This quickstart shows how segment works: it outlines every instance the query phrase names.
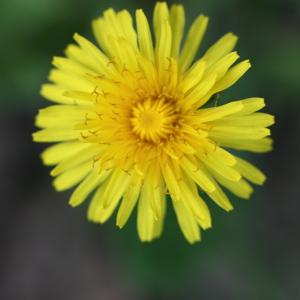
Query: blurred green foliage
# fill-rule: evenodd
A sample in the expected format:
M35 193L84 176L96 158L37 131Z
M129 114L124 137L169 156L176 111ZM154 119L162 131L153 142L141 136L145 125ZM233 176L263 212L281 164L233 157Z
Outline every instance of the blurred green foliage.
M97 234L98 230L106 230L111 237L111 243L120 250L120 262L149 294L163 293L176 295L180 289L187 289L201 279L203 274L210 271L212 275L220 269L229 267L236 268L241 277L236 279L236 292L240 299L282 299L283 292L278 284L281 274L275 272L267 258L267 246L264 242L265 231L257 220L264 217L260 214L264 196L262 189L258 188L251 203L232 198L236 208L232 213L228 214L210 203L214 225L213 229L203 233L203 242L193 246L188 245L182 238L173 213L169 207L163 238L150 244L141 244L136 237L135 218L131 219L129 225L119 233L113 226L113 219L101 228L91 224L85 225ZM276 115L280 111L298 108L300 54L299 23L300 1L296 0L257 0L253 1L229 0L178 1L185 5L188 25L200 12L210 16L210 25L199 55L212 43L225 33L231 31L235 32L240 38L237 48L242 58L250 58L253 67L237 84L221 96L220 102L254 96L266 97L270 111ZM61 55L67 44L71 42L73 33L78 32L91 38L90 21L101 13L107 7L118 9L126 8L133 12L137 8L143 7L150 15L155 1L129 1L113 0L109 1L83 0L2 0L0 4L0 31L1 41L0 54L1 78L0 82L1 98L0 105L2 109L29 109L45 105L39 94L40 85L46 81L52 56ZM222 266L224 256L233 264ZM256 298L253 288L260 291L260 298Z

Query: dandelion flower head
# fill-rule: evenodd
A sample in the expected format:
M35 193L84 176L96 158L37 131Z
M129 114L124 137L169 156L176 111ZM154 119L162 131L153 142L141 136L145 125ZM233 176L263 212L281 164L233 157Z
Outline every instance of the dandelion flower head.
M41 94L54 104L40 110L36 119L36 126L41 129L33 134L34 141L54 143L41 154L45 165L54 166L50 174L54 177L54 187L59 191L74 188L69 201L71 206L78 206L89 197L88 219L97 223L103 223L117 210L116 223L120 228L124 226L135 208L137 208L137 230L141 241L149 241L161 235L167 205L173 206L181 231L188 242L193 243L201 239L200 228L205 229L211 227L211 216L203 197L208 197L226 211L230 211L233 207L223 188L242 198L248 199L253 191L249 183L262 184L266 178L254 165L231 153L231 149L258 152L271 151L270 126L274 121L272 116L258 111L265 106L263 99L256 97L232 101L222 105L214 105L212 98L231 86L251 67L248 60L237 62L239 55L233 50L238 38L230 32L215 42L197 61L195 57L207 29L208 17L201 15L195 19L184 38L185 15L183 5L174 5L169 8L166 3L160 2L155 5L153 16L153 35L149 22L141 9L136 10L135 21L127 10L117 12L112 9L106 10L101 17L93 21L92 26L97 46L78 34L73 35L76 43L67 46L64 57L54 57L53 66L49 76L50 83L42 85Z

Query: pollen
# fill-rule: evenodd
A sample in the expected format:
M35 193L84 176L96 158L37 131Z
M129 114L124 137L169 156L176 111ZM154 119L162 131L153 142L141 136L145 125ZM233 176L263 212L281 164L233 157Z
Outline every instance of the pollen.
M176 103L171 99L162 97L153 99L149 98L142 102L137 104L132 110L132 114L131 121L133 133L137 135L137 137L144 141L156 143L162 142L175 133L176 126L178 126L179 113L176 110Z

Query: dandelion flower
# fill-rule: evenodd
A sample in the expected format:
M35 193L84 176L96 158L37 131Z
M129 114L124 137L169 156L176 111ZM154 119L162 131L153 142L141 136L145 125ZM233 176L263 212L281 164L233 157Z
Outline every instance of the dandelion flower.
M271 115L257 111L265 106L263 98L250 98L232 101L218 106L208 103L211 98L233 85L250 67L248 59L237 63L239 55L233 50L238 38L232 33L226 34L210 47L199 60L194 60L207 28L208 17L201 15L193 22L184 39L185 15L183 5L174 5L169 9L166 3L156 3L153 16L153 37L148 20L141 8L135 12L135 26L127 9L117 12L112 9L106 10L101 17L93 21L92 26L97 42L97 46L78 34L73 35L76 43L67 46L64 57L53 57L54 68L48 77L51 82L42 86L41 94L55 104L39 110L35 125L41 129L33 134L33 141L57 143L42 152L42 159L45 165L54 166L51 172L56 190L61 191L75 187L69 201L72 207L78 206L91 196L88 208L88 219L97 223L104 223L117 208L116 225L122 229L136 206L137 208L137 230L141 241L149 241L161 235L167 205L172 205L182 232L188 242L193 243L201 239L200 230L211 227L211 215L202 196L206 195L227 212L233 208L223 188L242 198L249 198L253 190L249 183L262 184L266 178L255 166L231 153L230 149L263 152L271 150L270 127L274 121Z

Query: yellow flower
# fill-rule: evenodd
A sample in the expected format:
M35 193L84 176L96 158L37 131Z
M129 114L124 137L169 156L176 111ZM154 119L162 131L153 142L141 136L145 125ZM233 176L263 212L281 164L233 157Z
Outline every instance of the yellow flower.
M143 10L136 10L136 29L127 10L116 12L112 9L106 10L103 15L91 23L99 48L78 34L73 35L76 43L68 46L65 52L66 57L54 57L49 79L53 83L42 85L41 93L45 98L56 103L39 111L36 120L36 127L43 128L32 135L35 142L57 142L42 153L43 162L47 165L56 165L51 172L55 188L60 191L76 186L69 202L71 206L78 206L92 193L88 211L88 220L99 223L106 222L119 204L116 223L121 228L125 225L135 206L137 206L137 229L141 241L149 241L161 235L167 202L172 202L179 225L186 239L191 243L201 240L200 227L204 229L211 227L211 217L207 206L201 197L205 193L218 205L227 211L232 210L232 205L220 186L243 198L248 198L253 191L248 181L261 185L266 178L256 167L229 152L227 148L257 152L265 152L271 150L270 130L266 128L275 122L270 114L256 112L265 106L263 98L249 98L230 102L221 106L203 107L212 97L234 84L251 67L248 59L235 64L239 57L233 50L238 38L232 32L225 35L209 48L199 60L193 62L206 30L209 18L201 15L194 21L183 42L185 17L183 5L174 5L169 9L166 3L157 3L154 10L153 23L154 38Z

